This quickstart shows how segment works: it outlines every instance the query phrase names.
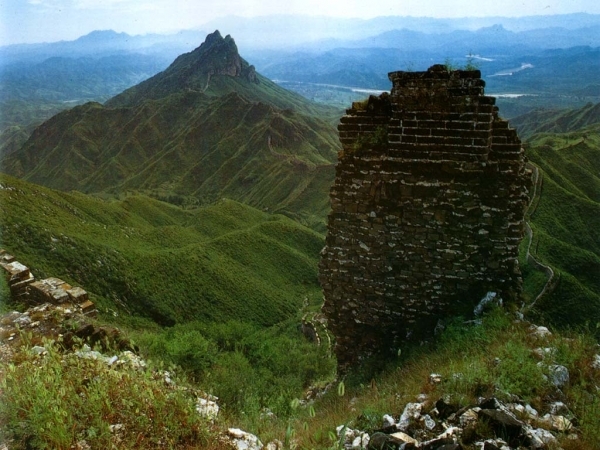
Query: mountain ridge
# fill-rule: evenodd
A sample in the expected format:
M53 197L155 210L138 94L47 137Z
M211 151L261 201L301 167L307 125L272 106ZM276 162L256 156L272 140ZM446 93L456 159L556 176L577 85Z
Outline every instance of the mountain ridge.
M327 204L319 198L312 202L315 186L320 186L333 178L333 164L339 144L336 131L330 121L337 111L311 103L297 94L286 91L254 71L253 67L240 57L234 40L229 36L223 38L217 30L196 50L180 56L164 71L111 99L106 104L88 103L57 115L38 127L21 149L3 158L2 162L7 173L57 189L94 193L117 194L126 190L138 190L163 198L178 196L204 203L223 197L233 198L257 207L303 215L309 220L326 215ZM289 209L292 204L304 206Z
M163 71L105 102L107 107L133 106L149 99L160 99L181 90L195 90L204 93L211 88L210 83L212 75L226 75L232 77L237 77L253 83L259 83L254 67L241 58L234 40L229 34L224 39L218 30L207 36L203 44L191 52L178 56L172 64Z

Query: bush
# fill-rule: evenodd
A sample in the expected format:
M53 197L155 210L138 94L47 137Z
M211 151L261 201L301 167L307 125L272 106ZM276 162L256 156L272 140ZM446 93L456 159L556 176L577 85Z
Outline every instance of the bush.
M361 133L354 143L353 148L353 154L359 156L368 150L375 149L380 149L385 147L388 143L388 130L386 126L380 126L372 133Z
M332 376L335 370L335 362L324 345L320 347L308 342L297 329L295 320L266 329L250 323L235 321L207 324L195 322L176 326L158 333L142 333L135 340L147 355L153 359L180 366L187 374L202 384L204 389L219 397L219 404L231 415L258 415L263 408L268 408L278 415L287 416L292 413L289 406L292 399L301 395L303 390L312 383Z
M181 448L187 448L191 444L200 444L206 441L208 434L208 425L195 411L195 399L183 390L168 388L162 377L146 369L108 366L104 361L78 358L75 354L62 355L53 344L46 343L47 354L43 356L35 354L26 348L20 352L18 365L11 364L6 367L4 377L0 382L0 435L14 440L10 448L75 448L78 442L83 440L92 448ZM111 431L110 425L116 425L119 431Z

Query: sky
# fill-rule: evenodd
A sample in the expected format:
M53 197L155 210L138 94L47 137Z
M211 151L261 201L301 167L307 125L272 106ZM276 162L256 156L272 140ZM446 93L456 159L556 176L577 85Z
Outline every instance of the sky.
M379 16L453 17L467 17L547 15L580 12L600 14L600 2L595 0L381 0L160 0L0 0L0 45L20 43L50 42L75 39L92 31L109 29L130 34L165 33L186 29L202 29L203 24L221 17L231 15L250 17L274 14L296 14L362 18L366 19Z

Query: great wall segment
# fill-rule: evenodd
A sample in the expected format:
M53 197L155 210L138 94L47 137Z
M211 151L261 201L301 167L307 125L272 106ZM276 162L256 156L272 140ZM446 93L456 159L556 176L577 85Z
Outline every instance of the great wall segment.
M47 303L66 307L71 306L85 315L94 316L98 313L93 302L89 300L88 293L80 287L71 285L59 278L51 277L37 281L29 268L21 263L12 255L4 249L0 249L0 269L6 278L12 300L16 303L32 306L37 306Z
M393 84L392 91L351 106L338 128L343 147L336 169L336 178L330 193L332 211L328 218L328 231L319 269L324 295L323 309L336 342L338 365L342 369L375 352L395 351L406 339L419 339L431 336L440 319L472 312L475 305L489 292L495 292L506 301L515 300L520 295L522 282L517 259L519 244L524 234L524 215L532 182L520 140L507 121L500 118L494 97L484 96L485 83L478 70L448 70L444 65L435 65L423 72L391 72L389 77Z

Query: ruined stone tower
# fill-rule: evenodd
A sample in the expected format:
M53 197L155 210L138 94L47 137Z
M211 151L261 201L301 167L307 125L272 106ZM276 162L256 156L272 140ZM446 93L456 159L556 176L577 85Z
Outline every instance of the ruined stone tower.
M496 292L505 300L515 299L521 291L521 278L517 260L530 181L520 140L505 120L499 119L494 97L484 96L484 84L479 71L448 71L445 66L435 65L425 72L393 72L388 75L393 84L391 95L372 97L365 103L354 103L338 127L343 147L336 170L336 179L330 193L332 209L328 221L328 233L320 264L320 279L325 299L323 309L336 340L338 363L341 369L374 352L394 350L406 339L431 336L439 318L469 313L488 291Z

